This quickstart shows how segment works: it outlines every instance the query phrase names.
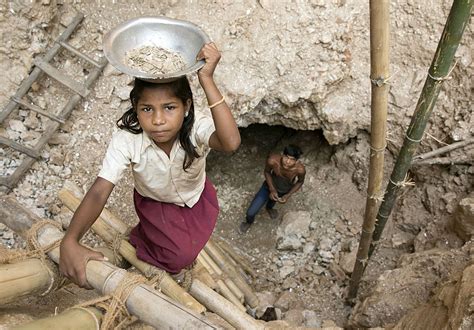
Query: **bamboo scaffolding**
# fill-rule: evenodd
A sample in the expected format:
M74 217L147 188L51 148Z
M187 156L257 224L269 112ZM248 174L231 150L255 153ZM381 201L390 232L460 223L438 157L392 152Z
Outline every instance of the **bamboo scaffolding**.
M406 135L384 195L384 199L379 209L368 257L370 257L381 237L383 230L392 210L399 190L403 183L411 164L413 156L423 136L426 126L428 120L436 102L443 81L450 75L452 62L465 28L468 24L473 4L473 0L454 0L430 68L409 126L407 130Z
M371 100L371 123L370 146L369 176L365 212L361 235L356 260L350 281L348 297L349 300L355 298L360 280L364 271L368 256L368 252L376 220L377 206L380 199L383 176L384 154L386 146L386 125L389 85L387 83L389 76L390 26L390 0L370 0L370 43L372 95Z
M59 272L56 265L53 262L46 266L39 258L27 258L29 259L20 260L12 263L0 265L0 305L5 305L26 296L37 295L46 295L51 289L55 288L55 284L60 280L58 276ZM101 251L108 255L112 254L111 249L102 248ZM54 269L48 269L48 267L54 267ZM118 264L112 263L118 266Z
M131 292L125 304L130 313L149 325L160 328L187 328L210 329L217 328L212 323L203 316L196 313L176 303L161 293L154 290L149 285L138 284ZM86 270L86 275L88 283L99 292L104 295L108 295L114 292L126 276L126 271L118 268L107 262L91 260L87 263ZM39 220L36 216L24 208L11 197L1 197L0 222L1 222L12 229L17 228L21 232L25 232L34 222ZM47 246L61 239L64 234L58 228L51 225L46 225L38 231L38 241L41 246ZM59 248L55 248L47 254L54 262L59 263Z
M217 243L219 247L223 250L236 262L241 266L244 271L253 277L257 277L256 273L247 261L235 252L225 241L221 240L220 239Z
M244 281L244 282L249 283L249 274L245 272L239 263L230 256L220 245L218 241L214 241L215 245L215 246L218 250L225 258L228 263L234 266L237 271L239 275Z
M58 281L57 273L49 271L42 261L36 258L30 258L13 263L0 265L0 306L5 305L26 296L35 295L41 295L47 293L54 282Z
M240 304L243 307L238 308L233 304L215 292L198 279L194 279L189 289L189 294L203 304L210 310L217 314L232 325L239 329L263 329L263 325L245 313L245 308ZM120 243L120 252L126 254L125 258L134 266L145 274L152 266L136 258L135 248L123 239ZM104 237L112 235L116 225L120 228L124 228L122 221L116 217L110 212L108 212L109 219L107 224L100 220L100 216L95 223L98 223L97 232L103 233ZM60 198L67 207L75 209L79 204L78 198L70 191L63 189L60 193ZM203 264L198 256L198 271L203 272ZM226 285L222 282L220 288ZM214 286L219 286L214 282Z
M258 298L253 292L251 288L239 274L236 268L232 264L227 261L225 256L221 253L212 241L210 241L205 245L205 250L218 265L232 280L242 292L248 305L252 308L257 307L258 303Z
M236 306L240 310L243 312L247 311L238 298L231 290L228 286L223 280L222 271L217 265L203 249L199 254L198 259L202 264L208 271L214 279L216 281L220 294L226 298Z
M126 226L122 221L118 219L110 212L105 209L94 223L91 228L98 235L107 243L112 244L116 240L117 230L123 231L119 234L124 234L127 230ZM185 306L201 314L207 309L195 299L172 279L170 275L165 273L161 281L160 286L163 293L169 297L179 302ZM128 241L121 239L118 245L118 252L129 262L146 275L151 275L154 267L142 261L137 258L135 249ZM58 194L59 198L67 208L74 212L80 204L80 200L70 191L63 189ZM102 216L106 214L107 220Z
M101 321L103 316L101 311L99 309L92 307L88 307L86 308L72 308L54 316L36 320L26 324L13 327L10 330L40 330L63 329L86 330L95 329L99 329Z

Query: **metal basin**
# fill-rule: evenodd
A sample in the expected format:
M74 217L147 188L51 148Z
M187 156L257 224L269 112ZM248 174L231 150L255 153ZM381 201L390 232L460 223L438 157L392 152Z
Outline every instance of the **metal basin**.
M192 23L186 21L162 17L139 17L120 24L110 31L104 36L103 43L104 54L110 63L118 70L124 73L144 80L158 83L171 81L180 77L199 70L205 64L204 60L196 61L196 56L204 44L210 42L209 38L199 27ZM186 62L186 67L181 71L169 73L161 75L155 75L142 72L127 65L126 60L126 53L131 50L145 45L152 45L168 49L172 51L180 53Z

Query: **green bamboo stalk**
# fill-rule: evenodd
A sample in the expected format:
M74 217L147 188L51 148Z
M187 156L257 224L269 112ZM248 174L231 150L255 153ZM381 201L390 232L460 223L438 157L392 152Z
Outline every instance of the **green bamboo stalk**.
M371 127L369 173L368 185L364 220L356 260L350 281L349 288L348 299L351 300L355 298L357 293L360 280L364 272L375 223L378 205L381 195L383 176L384 154L386 143L386 126L387 110L389 86L386 82L389 77L390 25L390 4L389 0L370 0L370 42L371 64L371 80L372 84L371 101Z
M454 0L447 21L432 62L410 124L407 130L403 145L401 149L384 195L384 199L379 209L368 257L370 257L381 237L383 230L392 210L398 192L404 181L419 143L422 139L427 122L437 99L443 80L449 76L454 56L459 44L464 31L469 21L473 0Z

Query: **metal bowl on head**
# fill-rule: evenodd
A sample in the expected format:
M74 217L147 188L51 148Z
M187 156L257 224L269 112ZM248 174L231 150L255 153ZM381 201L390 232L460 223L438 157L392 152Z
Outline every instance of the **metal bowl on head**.
M168 82L196 71L200 69L205 63L204 60L197 61L196 57L202 47L211 40L199 27L192 23L186 21L162 17L139 17L120 24L110 31L104 36L103 43L104 53L107 59L115 68L121 72L146 81L161 83ZM138 70L128 65L126 55L129 51L146 45L151 45L167 49L180 54L186 63L185 68L180 71L159 75L155 75Z

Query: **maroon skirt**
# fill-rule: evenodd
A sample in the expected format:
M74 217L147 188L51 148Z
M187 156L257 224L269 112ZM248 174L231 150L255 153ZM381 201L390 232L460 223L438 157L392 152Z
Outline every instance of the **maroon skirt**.
M175 204L160 202L153 199L141 196L135 189L134 194L134 202L136 211L140 220L138 224L130 233L130 242L136 249L136 253L138 258L159 268L174 274L178 273L184 268L192 264L209 239L214 229L219 211L216 191L210 180L206 178L204 189L199 200L192 208L186 206L182 207Z

